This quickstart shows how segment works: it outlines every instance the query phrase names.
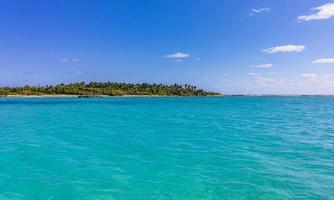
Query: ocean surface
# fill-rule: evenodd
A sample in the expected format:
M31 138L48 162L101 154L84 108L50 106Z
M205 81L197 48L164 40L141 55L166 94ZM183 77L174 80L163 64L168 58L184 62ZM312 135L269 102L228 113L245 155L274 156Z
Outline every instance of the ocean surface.
M314 96L298 97L216 97L204 98L194 97L152 98L54 99L0 99L0 200L14 200L18 199L37 200L223 200L323 200L334 199L334 97Z

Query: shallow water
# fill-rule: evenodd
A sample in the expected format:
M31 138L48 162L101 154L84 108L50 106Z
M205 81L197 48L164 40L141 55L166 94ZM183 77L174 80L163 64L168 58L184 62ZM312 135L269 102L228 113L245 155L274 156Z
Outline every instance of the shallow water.
M95 99L0 99L0 200L15 199L43 200L48 199L119 200L149 200L153 199L198 200L217 199L246 200L281 200L290 199L317 200L334 199L334 97L319 97L243 97L179 98L117 98Z

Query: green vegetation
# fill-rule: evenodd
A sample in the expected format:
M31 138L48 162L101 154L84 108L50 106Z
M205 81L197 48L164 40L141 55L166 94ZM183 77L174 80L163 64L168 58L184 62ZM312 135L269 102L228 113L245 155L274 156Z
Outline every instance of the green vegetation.
M53 86L35 86L13 87L0 87L0 95L67 95L87 95L91 96L102 95L112 96L135 95L148 95L171 96L202 96L219 95L219 93L209 92L199 89L194 86L185 84L184 86L176 84L171 85L155 84L142 83L140 84L120 83L106 82L89 82L91 83L79 82L81 83L60 84Z

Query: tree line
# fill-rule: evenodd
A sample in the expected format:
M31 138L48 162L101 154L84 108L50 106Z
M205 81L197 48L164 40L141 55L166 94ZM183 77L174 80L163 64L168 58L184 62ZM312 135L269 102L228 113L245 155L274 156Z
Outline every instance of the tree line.
M219 95L219 93L212 92L208 92L202 89L199 89L195 86L186 84L184 85L175 84L169 85L160 84L140 83L135 84L131 83L99 82L91 82L87 83L83 82L77 82L79 83L61 84L56 85L36 86L10 87L0 87L0 95L103 95L112 96L135 95L147 95L170 96L204 96Z

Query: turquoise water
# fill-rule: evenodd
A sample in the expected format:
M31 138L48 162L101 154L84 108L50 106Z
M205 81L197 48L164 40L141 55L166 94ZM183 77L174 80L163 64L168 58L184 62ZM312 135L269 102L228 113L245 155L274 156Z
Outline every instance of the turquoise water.
M0 99L0 200L14 199L43 200L47 199L74 200L175 200L247 200L283 200L287 199L314 200L334 199L334 97L218 97L216 98L119 98L97 99Z

